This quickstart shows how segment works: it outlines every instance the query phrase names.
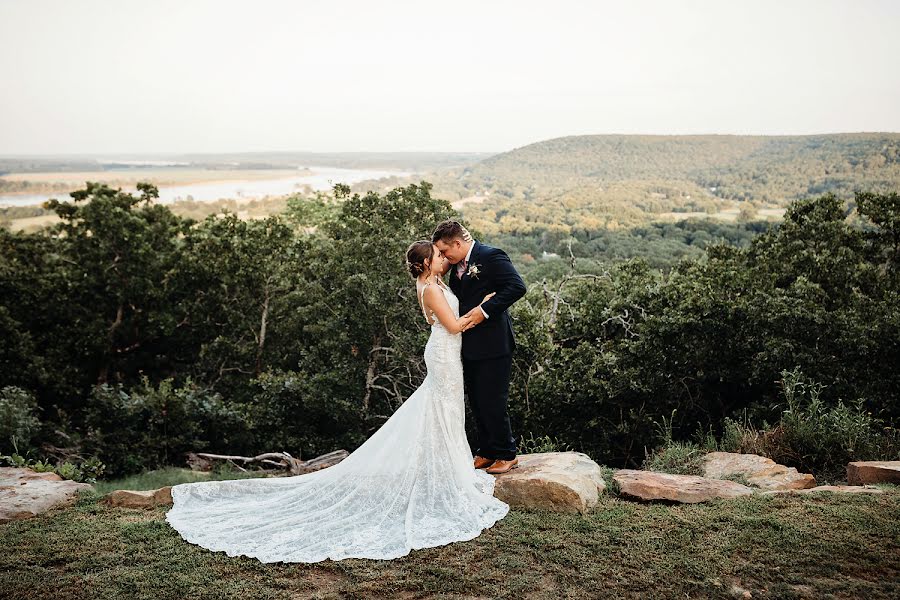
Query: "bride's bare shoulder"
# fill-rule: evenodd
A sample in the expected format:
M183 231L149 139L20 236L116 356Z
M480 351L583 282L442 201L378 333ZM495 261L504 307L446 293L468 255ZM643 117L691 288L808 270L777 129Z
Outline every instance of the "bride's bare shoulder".
M424 285L424 297L427 299L432 299L442 294L440 287L429 282Z

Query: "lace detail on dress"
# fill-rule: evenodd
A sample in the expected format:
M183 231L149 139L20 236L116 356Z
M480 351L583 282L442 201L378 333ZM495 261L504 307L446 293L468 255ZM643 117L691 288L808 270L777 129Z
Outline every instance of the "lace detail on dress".
M424 352L427 374L422 384L368 440L337 465L312 473L290 477L186 483L172 487L173 505L165 519L189 542L232 556L252 556L263 562L314 562L352 558L391 559L407 555L412 550L472 539L506 515L510 506L493 496L494 476L473 468L473 458L466 439L460 333L452 336L435 318ZM459 301L449 289L440 286L458 319Z
M426 311L424 300L424 295L426 288L432 284L429 282L424 284L419 295L419 303L426 321L431 325L445 329L437 317L434 310ZM455 318L459 319L459 305L458 300L451 290L442 282L434 284L439 288L444 291L445 297L454 313ZM460 342L461 345L461 337Z
M424 302L424 295L425 291L430 284L431 283L425 283L422 288L419 294L419 303L426 321L431 325L438 321L438 320L433 310L431 312L430 317L426 309Z

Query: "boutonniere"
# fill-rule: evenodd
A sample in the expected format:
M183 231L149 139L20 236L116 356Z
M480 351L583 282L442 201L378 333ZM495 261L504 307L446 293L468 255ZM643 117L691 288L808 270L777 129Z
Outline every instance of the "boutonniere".
M480 273L479 264L473 264L468 267L467 274L471 277L478 279L478 274Z

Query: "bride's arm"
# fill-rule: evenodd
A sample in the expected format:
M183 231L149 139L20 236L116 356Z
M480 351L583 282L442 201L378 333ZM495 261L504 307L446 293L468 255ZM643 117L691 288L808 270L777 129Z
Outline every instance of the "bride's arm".
M472 321L471 317L463 316L457 319L444 294L436 285L430 285L425 289L423 301L427 309L431 310L446 330L453 334L460 333Z

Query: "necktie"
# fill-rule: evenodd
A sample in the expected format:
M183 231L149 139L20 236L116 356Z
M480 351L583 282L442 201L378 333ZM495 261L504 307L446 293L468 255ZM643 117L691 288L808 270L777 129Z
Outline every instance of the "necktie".
M458 278L460 278L461 279L466 269L466 265L467 263L465 259L457 266L457 272Z

